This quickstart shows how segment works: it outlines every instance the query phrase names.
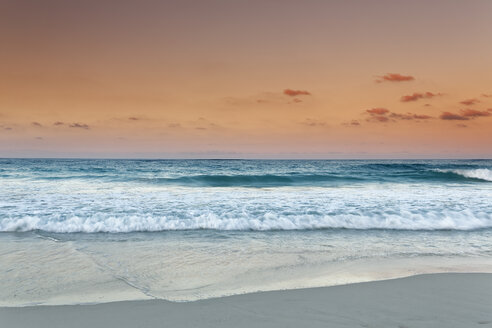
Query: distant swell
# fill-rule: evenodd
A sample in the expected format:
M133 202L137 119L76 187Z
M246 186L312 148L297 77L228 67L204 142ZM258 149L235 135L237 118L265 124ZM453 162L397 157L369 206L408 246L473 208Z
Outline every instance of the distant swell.
M219 215L212 213L185 217L144 217L138 216L116 217L100 215L95 215L91 217L72 217L63 219L54 217L42 218L31 216L20 218L6 218L0 221L0 231L26 231L41 230L49 232L64 233L83 232L87 233L104 232L117 233L207 229L218 230L250 230L257 231L280 230L346 229L434 230L468 230L492 228L492 213L465 210L461 212L432 212L414 213L410 212L390 213L369 213L365 215L344 214L334 215L295 215L289 216L277 215L270 212L254 217L243 216L237 217L230 217L226 212Z
M167 185L197 187L254 187L258 188L267 187L298 186L335 186L349 184L371 182L388 182L403 183L411 181L424 182L460 183L465 182L492 182L492 170L488 169L414 169L402 170L399 166L399 170L391 171L378 171L359 174L346 175L338 174L305 174L293 173L281 175L270 174L258 175L251 174L225 175L192 175L173 177L138 177L111 175L101 175L97 174L91 175L55 176L49 175L37 178L43 180L81 180L148 184L153 185Z
M320 186L370 182L380 182L384 181L393 182L420 181L418 182L464 182L468 181L473 182L492 182L492 170L486 169L465 169L447 170L437 169L433 170L425 169L420 170L414 170L379 173L376 177L370 174L353 176L348 175L316 174L304 175L300 174L278 175L207 175L185 176L174 178L138 178L137 182L153 184L193 186L212 187L268 187L291 186Z
M363 181L362 177L339 176L331 175L298 175L294 174L292 175L206 175L186 176L174 178L152 178L138 179L137 181L146 183L195 186L224 187L238 186L261 187L275 186L304 185L311 185L319 183Z

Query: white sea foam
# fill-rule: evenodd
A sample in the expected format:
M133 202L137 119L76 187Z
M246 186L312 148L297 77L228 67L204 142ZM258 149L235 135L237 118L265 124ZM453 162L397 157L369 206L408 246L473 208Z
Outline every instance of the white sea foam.
M477 179L487 181L492 181L492 170L488 169L455 169L453 170L436 170L439 172L449 172L463 176L463 177Z
M420 183L366 183L362 185L329 188L323 187L235 188L201 188L112 183L97 184L91 181L45 181L36 183L26 180L4 180L0 189L0 231L26 231L39 230L64 233L81 232L121 232L207 229L222 230L253 230L258 231L275 230L340 229L447 230L467 230L492 228L492 183L480 183L455 185ZM466 173L487 177L488 169L465 170Z
M189 230L202 229L225 230L298 230L335 228L354 229L428 230L469 230L492 227L492 214L484 212L474 212L470 210L465 210L461 212L451 212L447 211L414 213L410 212L390 213L345 214L329 215L292 215L288 216L271 213L266 213L256 216L246 216L230 217L229 213L205 213L193 216L184 217L158 216L131 216L121 217L105 216L100 214L89 217L72 217L64 219L51 217L43 218L32 216L27 216L20 218L7 218L0 221L0 231L22 231L41 230L50 232L65 233L83 232L88 233L100 232L123 233L140 231L145 232L173 230Z

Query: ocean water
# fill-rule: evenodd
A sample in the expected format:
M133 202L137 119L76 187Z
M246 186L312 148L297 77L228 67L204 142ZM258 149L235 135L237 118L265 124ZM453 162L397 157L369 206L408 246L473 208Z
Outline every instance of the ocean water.
M154 298L183 301L265 290L323 286L406 276L419 273L458 271L492 272L492 160L410 160L362 161L260 160L100 160L0 159L0 306L19 306L33 304L66 304Z

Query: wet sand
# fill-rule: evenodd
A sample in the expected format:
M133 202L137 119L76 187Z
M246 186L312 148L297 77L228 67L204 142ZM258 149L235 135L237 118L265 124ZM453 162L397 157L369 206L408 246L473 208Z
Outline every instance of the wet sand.
M189 302L178 303L160 300L138 301L128 301L88 305L9 307L0 308L0 327L39 327L43 328L72 327L120 327L124 328L137 327L394 327L399 328L410 327L492 327L492 273L444 273L420 275L406 278L329 287L255 293Z

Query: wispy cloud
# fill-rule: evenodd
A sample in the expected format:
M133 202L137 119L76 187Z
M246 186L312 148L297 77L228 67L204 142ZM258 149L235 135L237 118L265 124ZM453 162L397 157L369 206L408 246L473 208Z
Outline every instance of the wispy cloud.
M57 121L52 124L55 126L60 126L65 125L65 123L60 121Z
M2 129L6 131L10 131L14 129L13 128L9 126L6 126L2 124L0 124L0 129Z
M43 125L41 123L37 122L32 122L31 125L37 127L42 127Z
M442 113L439 117L440 119L445 120L469 120L469 118L461 115L459 114L448 112L442 112Z
M427 115L423 114L407 113L398 113L392 112L385 108L373 108L365 110L371 117L366 121L379 122L387 122L392 121L394 122L398 120L417 120L415 121L432 119L434 117Z
M311 127L327 127L328 125L325 121L308 118L301 122L302 126L303 125Z
M482 111L471 109L464 109L460 111L461 115L465 117L475 118L478 117L484 117L491 116L491 115L490 111Z
M342 123L343 126L350 127L357 127L361 125L359 121L357 120L351 120L350 122L346 122Z
M379 77L374 81L378 83L387 82L403 82L415 80L416 79L412 76L408 75L404 75L397 73L388 73Z
M435 93L429 92L419 93L417 92L410 95L405 95L400 98L400 101L403 102L411 102L416 101L420 99L430 99L437 96L441 96L441 94L439 93Z
M447 112L443 112L439 117L440 119L445 120L466 120L475 119L481 117L485 117L492 116L492 112L488 110L482 111L471 109L464 109L457 113Z
M310 91L302 90L286 89L281 92L262 92L258 94L249 96L240 96L242 97L230 96L221 98L221 100L226 107L224 108L230 109L233 107L241 108L248 107L249 109L254 108L251 106L257 105L259 109L266 104L274 106L282 105L286 103L291 104L295 104L305 102L307 96L311 95Z
M311 95L311 93L305 90L300 90L288 89L284 89L283 92L285 95L293 97L307 95Z
M71 128L75 128L86 129L86 130L90 129L90 126L86 124L82 123L73 123L68 126Z
M370 108L372 109L367 109L366 112L371 116L365 121L372 122L383 122L381 123L388 122L390 119L385 115L390 112L388 109L384 108Z
M367 109L366 112L372 115L384 115L390 112L389 111L389 110L385 108L373 108L371 109Z
M472 99L466 99L462 101L460 101L460 105L461 104L469 106L474 105L480 102L479 100L475 98L470 98Z
M214 123L203 117L200 117L196 120L189 123L193 126L194 126L194 129L197 130L219 130L224 128L218 124Z
M387 122L391 120L386 116L382 116L378 115L379 116L373 116L369 119L366 121L383 122Z
M432 119L433 117L428 115L422 114L416 114L408 113L404 114L398 113L392 113L388 116L391 118L403 120L423 120Z

